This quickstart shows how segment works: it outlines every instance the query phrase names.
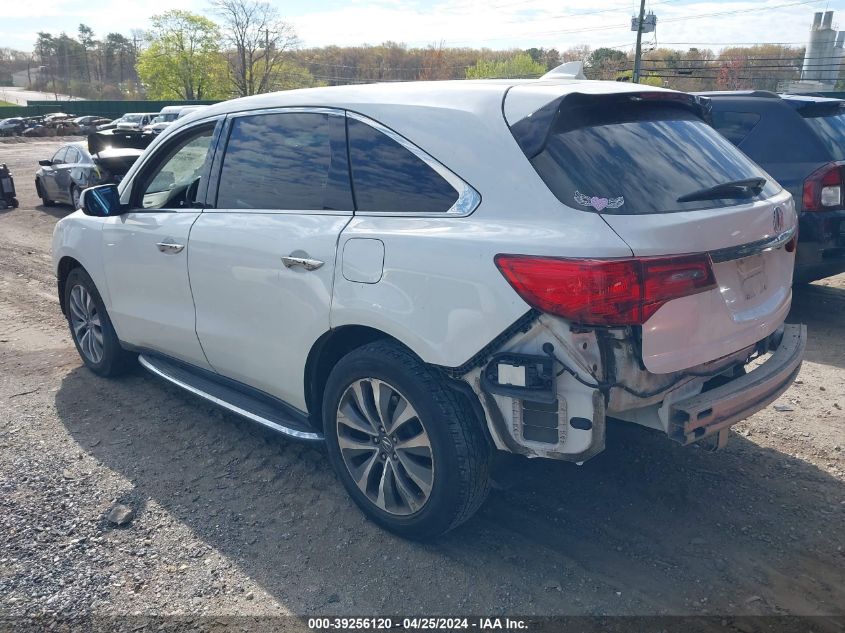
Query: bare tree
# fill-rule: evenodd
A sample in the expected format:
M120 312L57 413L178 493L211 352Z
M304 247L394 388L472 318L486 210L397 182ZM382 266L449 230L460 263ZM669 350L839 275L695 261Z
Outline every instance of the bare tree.
M211 5L222 21L222 29L228 50L226 54L231 80L239 96L247 96L273 90L280 81L280 75L286 64L289 52L299 44L293 26L281 20L276 8L259 0L214 0Z

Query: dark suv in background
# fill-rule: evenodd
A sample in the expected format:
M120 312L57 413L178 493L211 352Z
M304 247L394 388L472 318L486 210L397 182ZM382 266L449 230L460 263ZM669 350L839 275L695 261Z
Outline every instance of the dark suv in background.
M845 101L815 96L781 95L764 91L712 92L698 94L711 98L711 124L793 194L800 220L800 233L796 259L795 282L808 282L845 271Z

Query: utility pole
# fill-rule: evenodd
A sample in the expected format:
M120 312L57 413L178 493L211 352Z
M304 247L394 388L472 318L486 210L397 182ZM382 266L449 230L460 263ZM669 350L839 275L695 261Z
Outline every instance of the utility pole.
M640 0L640 7L637 27L637 31L635 55L635 59L632 80L633 83L639 83L642 53L642 37L645 8L645 0Z

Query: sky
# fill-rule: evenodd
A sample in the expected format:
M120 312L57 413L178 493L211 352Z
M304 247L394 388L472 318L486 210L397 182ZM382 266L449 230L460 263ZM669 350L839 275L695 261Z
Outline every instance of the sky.
M630 31L631 17L639 6L637 0L433 0L269 0L295 28L304 46L379 44L388 40L423 47L434 45L500 48L556 47L560 50L583 44L631 49L636 35ZM841 15L845 29L845 0L651 0L645 5L658 15L656 38L648 34L643 41L682 50L694 46L718 49L733 44L774 43L805 44L815 11L834 10L834 27ZM91 26L99 38L112 30L129 35L133 29L147 29L149 17L175 7L212 16L207 0L119 0L51 0L39 2L16 2L8 0L2 11L0 26L0 46L31 51L38 31L75 35L80 22Z

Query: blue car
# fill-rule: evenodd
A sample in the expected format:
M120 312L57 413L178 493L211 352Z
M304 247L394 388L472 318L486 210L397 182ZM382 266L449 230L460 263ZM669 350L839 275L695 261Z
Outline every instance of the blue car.
M794 280L804 283L845 272L845 100L812 96L779 94L763 91L697 93L710 98L712 125L767 172L794 196L800 226Z

